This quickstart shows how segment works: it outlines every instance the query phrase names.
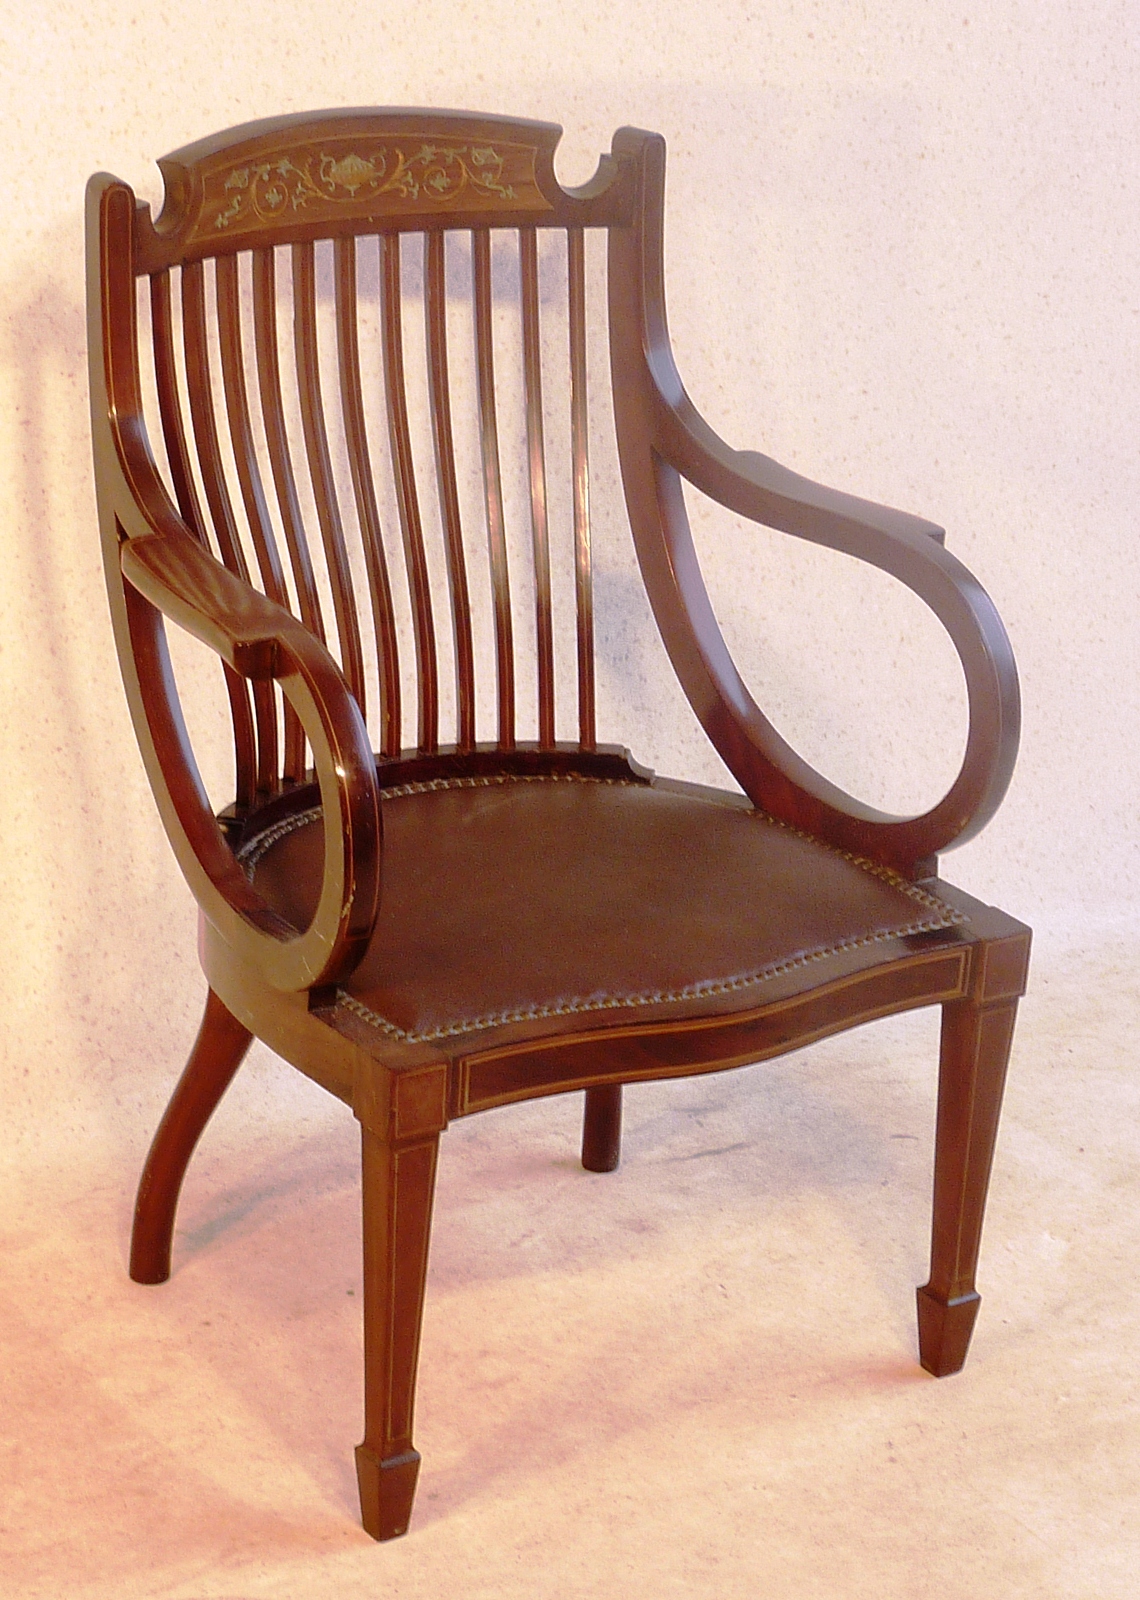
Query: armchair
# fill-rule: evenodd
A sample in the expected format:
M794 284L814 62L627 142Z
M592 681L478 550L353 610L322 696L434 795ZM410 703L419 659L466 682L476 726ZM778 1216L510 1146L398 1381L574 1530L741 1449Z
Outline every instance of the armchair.
M148 1284L167 1278L178 1189L195 1144L255 1035L351 1108L362 1130L366 1427L357 1458L363 1525L378 1540L407 1530L419 1465L411 1430L438 1138L451 1119L533 1096L585 1090L582 1162L597 1172L618 1164L622 1085L755 1063L876 1017L924 1005L943 1008L930 1279L918 1292L920 1361L938 1377L962 1366L978 1306L975 1267L1007 1058L1028 959L1028 929L937 879L937 854L980 830L1003 798L1017 747L1019 691L1008 641L991 602L926 521L828 490L717 438L688 401L669 351L661 268L665 144L657 135L623 128L587 185L564 191L553 175L556 126L462 113L348 110L253 122L164 158L165 201L156 220L119 179L94 176L88 195L91 398L98 504L112 617L132 719L165 828L198 904L207 998L200 1034L154 1140L139 1187L130 1274ZM923 815L897 819L856 801L811 769L768 723L734 668L705 590L686 515L683 481L752 521L849 553L894 574L935 610L962 659L971 719L962 769L944 798ZM589 474L586 232L606 232L612 396L628 518L653 612L681 686L743 794L656 777L596 735ZM236 744L233 802L214 815L183 722L164 630L172 622L222 659ZM502 459L518 441L528 525L518 539ZM471 329L471 384L458 383L457 315ZM553 441L552 385L568 388L567 436ZM569 486L562 511L547 488L556 447ZM462 430L474 440L475 500L463 468ZM516 315L517 372L500 329ZM566 339L552 357L547 325L561 315ZM147 428L144 374L154 390L157 425Z

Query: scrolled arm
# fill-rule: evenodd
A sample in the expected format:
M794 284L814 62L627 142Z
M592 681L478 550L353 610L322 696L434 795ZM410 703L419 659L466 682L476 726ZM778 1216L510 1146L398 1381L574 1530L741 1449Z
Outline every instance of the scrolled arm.
M345 978L363 957L380 899L381 821L374 760L361 714L330 654L294 617L218 564L170 512L160 530L135 501L125 508L127 525L120 552L123 589L147 737L144 754L168 832L205 915L241 955L274 987L291 992L329 984ZM302 934L276 916L248 882L212 816L183 725L158 612L172 620L216 652L233 669L249 679L274 678L295 709L313 750L324 817L324 875L316 912Z
M925 520L817 485L758 453L734 451L718 438L684 398L679 405L661 405L654 452L657 463L658 489L670 539L680 557L675 566L689 619L719 689L721 725L714 740L745 790L762 805L834 841L910 872L931 856L978 833L998 807L1011 777L1019 733L1019 690L1009 639L993 604L973 575L942 546L943 530ZM677 474L726 508L760 523L853 556L895 576L931 608L950 636L962 664L968 698L969 728L961 770L943 798L923 815L898 819L855 801L807 765L762 716L734 668L710 607L688 530Z
M609 262L611 368L619 450L627 507L651 604L671 660L690 703L725 763L756 806L837 846L869 857L910 876L928 872L935 854L976 834L997 808L1012 774L1020 722L1017 676L1008 638L990 598L967 570L942 547L942 531L932 523L822 487L758 454L733 450L703 421L686 394L671 351L665 315L663 235L665 148L660 136L625 128L615 136L614 152L635 174L635 217L631 227L611 230ZM710 604L689 528L681 479L741 516L862 559L893 575L923 599L946 628L962 662L968 695L969 729L962 767L944 798L919 817L892 817L861 803L816 772L784 741L756 705L731 658Z
M329 653L294 617L225 569L208 554L178 514L155 467L143 419L136 332L136 201L128 185L101 173L88 184L88 342L95 473L108 591L124 682L144 762L171 844L204 913L235 951L267 981L285 992L330 985L351 973L367 947L378 905L381 858L381 821L374 760L359 709ZM300 933L276 914L248 881L212 813L183 721L166 642L163 616L169 617L212 649L237 673L253 679L275 679L296 711L314 753L323 811L325 871L317 908L308 928Z

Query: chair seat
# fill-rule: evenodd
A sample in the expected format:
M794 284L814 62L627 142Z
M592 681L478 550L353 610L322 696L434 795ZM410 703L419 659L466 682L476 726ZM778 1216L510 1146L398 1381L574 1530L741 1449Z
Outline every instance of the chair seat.
M384 872L381 910L368 952L342 991L342 1000L391 1038L411 1043L451 1039L510 1024L536 1024L578 1013L730 1014L762 1003L764 983L792 967L813 964L852 949L949 928L963 916L912 883L813 841L751 809L741 796L635 782L558 778L447 778L386 791L383 802ZM321 880L323 852L319 810L307 810L247 839L239 855L260 893L299 930L309 924Z

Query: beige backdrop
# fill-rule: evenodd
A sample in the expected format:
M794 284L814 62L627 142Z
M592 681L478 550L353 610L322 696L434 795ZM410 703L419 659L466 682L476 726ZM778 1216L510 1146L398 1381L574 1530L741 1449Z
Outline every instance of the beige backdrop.
M1131 0L1003 0L932 7L923 0L742 0L508 5L219 0L130 5L0 0L3 220L0 230L0 710L4 1160L15 1218L28 1195L108 1195L120 1245L141 1149L194 1027L203 989L193 953L193 911L158 826L124 709L102 588L90 476L84 344L81 192L89 172L107 168L157 200L156 156L211 131L270 114L342 104L445 105L557 120L566 129L557 167L565 182L581 181L622 122L659 130L669 140L668 287L673 342L692 397L724 437L836 486L936 518L1002 610L1020 663L1024 698L1023 753L1007 803L985 835L945 862L946 875L1037 925L1043 982L1082 970L1118 997L1132 970L1119 956L1136 926L1140 686L1136 657L1140 480L1140 23ZM942 636L886 579L852 577L843 562L713 518L701 530L713 596L759 700L812 760L871 799L906 805L932 798L951 773L962 713ZM667 678L634 590L619 581L606 613L602 673L609 728L662 771L714 778L717 769ZM286 1115L324 1126L325 1110L262 1060L217 1139L234 1151L271 1136Z

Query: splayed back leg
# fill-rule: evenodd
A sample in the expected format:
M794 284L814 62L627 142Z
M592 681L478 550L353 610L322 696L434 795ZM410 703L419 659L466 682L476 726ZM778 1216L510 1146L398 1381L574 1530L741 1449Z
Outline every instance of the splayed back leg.
M208 994L204 1016L192 1052L156 1132L140 1179L132 1235L129 1276L138 1283L161 1284L169 1277L172 1234L179 1195L186 1168L201 1133L246 1054L253 1035L228 1011L211 989Z

